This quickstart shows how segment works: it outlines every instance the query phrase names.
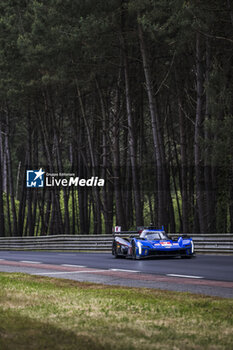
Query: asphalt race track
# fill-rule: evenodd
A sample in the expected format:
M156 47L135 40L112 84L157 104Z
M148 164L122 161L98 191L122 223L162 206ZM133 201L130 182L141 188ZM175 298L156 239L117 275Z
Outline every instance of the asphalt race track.
M142 260L122 259L116 259L109 253L86 253L64 252L42 252L20 251L0 251L0 271L11 272L19 272L61 278L66 278L79 281L87 281L115 285L138 287L158 288L167 290L182 291L231 298L233 298L233 256L196 255L196 258L189 260L177 258L173 259L162 259L162 258Z

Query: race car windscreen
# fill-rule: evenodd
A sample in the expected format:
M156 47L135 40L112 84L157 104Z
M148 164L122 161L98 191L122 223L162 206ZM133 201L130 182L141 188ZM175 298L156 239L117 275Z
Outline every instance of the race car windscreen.
M146 239L149 240L162 240L166 239L165 240L169 239L167 235L166 236L165 232L148 232L145 236Z

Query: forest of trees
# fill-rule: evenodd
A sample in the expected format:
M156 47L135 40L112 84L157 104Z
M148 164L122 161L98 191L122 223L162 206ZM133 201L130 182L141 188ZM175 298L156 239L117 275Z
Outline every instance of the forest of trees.
M186 0L1 0L0 5L0 236L17 236L59 234L110 233L116 224L127 230L153 222L158 228L163 224L168 232L198 232L209 233L233 232L233 0ZM60 187L36 189L26 187L26 169L41 169L48 172L71 172L84 179L96 176L105 179L105 187Z

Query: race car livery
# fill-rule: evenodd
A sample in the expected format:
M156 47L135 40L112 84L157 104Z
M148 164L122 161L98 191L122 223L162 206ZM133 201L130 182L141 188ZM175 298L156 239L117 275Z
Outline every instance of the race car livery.
M112 254L116 257L130 257L134 259L138 259L150 257L171 257L192 258L194 255L194 244L192 238L184 237L180 236L175 240L170 239L163 229L145 228L147 229L143 229L138 238L134 237L125 237L115 236L113 241L112 248Z

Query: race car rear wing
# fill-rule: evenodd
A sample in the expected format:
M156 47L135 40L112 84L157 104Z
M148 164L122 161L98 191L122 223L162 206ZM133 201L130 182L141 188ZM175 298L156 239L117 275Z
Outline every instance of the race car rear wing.
M137 231L122 231L120 232L113 232L113 237L117 237L116 236L123 238L130 238L137 237L139 236L139 232Z
M148 230L164 231L164 226L161 226L163 227L159 229L154 226L150 225L151 226L141 226L137 227L137 231L127 231L113 232L113 237L118 236L123 238L124 236L132 238L137 237L141 234L142 231L147 229Z

